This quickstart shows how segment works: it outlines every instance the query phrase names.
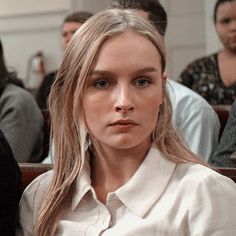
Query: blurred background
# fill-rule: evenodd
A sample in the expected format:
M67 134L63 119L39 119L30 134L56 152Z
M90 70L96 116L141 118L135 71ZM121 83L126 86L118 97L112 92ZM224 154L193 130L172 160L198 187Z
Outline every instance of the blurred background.
M109 4L110 0L18 0L0 0L0 36L4 45L6 61L8 65L14 68L27 87L37 87L40 82L40 73L46 73L58 68L62 55L60 29L64 16L75 10L88 10L94 12L107 8ZM167 70L170 78L176 79L186 64L196 58L210 53L216 51L220 48L220 44L215 33L212 16L215 0L160 0L167 12L169 21L167 30L166 41L168 61Z

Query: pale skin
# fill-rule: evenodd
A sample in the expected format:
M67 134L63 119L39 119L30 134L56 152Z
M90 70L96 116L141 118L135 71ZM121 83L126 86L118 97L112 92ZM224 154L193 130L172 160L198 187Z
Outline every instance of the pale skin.
M114 191L127 182L139 167L144 159L151 145L151 134L157 122L160 106L163 100L163 86L165 78L162 72L161 59L159 52L150 40L132 31L127 31L106 41L101 49L95 66L88 80L88 87L83 100L83 105L85 113L85 118L90 135L99 145L99 150L95 148L95 156L92 160L91 167L91 173L92 184L99 200L105 203L107 194Z
M216 30L219 37L224 47L223 48L220 52L219 57L218 56L220 73L223 81L226 86L230 86L236 82L236 66L235 68L236 62L236 1L231 1L233 2L228 2L221 4L218 8L216 16Z

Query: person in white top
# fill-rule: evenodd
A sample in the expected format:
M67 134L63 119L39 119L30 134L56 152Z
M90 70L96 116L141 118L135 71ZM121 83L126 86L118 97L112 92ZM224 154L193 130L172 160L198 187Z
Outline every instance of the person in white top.
M165 48L163 38L153 25L132 11L115 9L102 11L89 19L77 32L73 37L67 48L49 99L52 130L51 134L54 141L54 162L53 170L38 177L24 191L19 208L17 235L25 235L49 236L60 235L66 236L83 235L93 236L100 235L120 235L197 236L231 236L236 234L235 218L236 214L236 186L233 181L208 168L206 164L186 147L173 127L171 119L171 107L166 89L165 58Z
M179 132L182 137L184 142L194 153L199 155L206 161L208 161L212 152L217 148L220 127L220 123L217 115L211 106L199 95L188 88L173 80L167 79L167 89L169 96L172 108L172 120L175 127Z
M178 129L185 143L194 153L200 155L207 162L211 154L217 146L220 127L220 123L216 113L206 100L190 89L173 80L168 79L167 88L169 91L172 108L172 118L174 126ZM164 8L158 0L112 0L110 6L114 8L131 9L151 22L164 37L167 26L167 14Z

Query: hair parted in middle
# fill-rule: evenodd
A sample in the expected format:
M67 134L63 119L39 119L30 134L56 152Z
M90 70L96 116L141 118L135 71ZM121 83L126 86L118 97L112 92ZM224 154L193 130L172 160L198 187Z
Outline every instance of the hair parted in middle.
M57 229L58 223L67 207L68 208L72 198L76 181L83 167L84 160L88 154L88 134L86 126L83 108L83 99L87 85L87 80L96 64L96 61L102 45L108 40L127 31L135 32L149 39L155 46L161 57L162 73L164 73L166 61L165 58L165 48L162 35L146 20L129 10L113 9L99 12L86 21L74 35L66 50L50 94L49 105L51 116L52 131L51 136L55 149L54 155L55 159L53 177L50 187L43 201L35 227L35 231L39 236L54 235ZM176 162L201 162L182 144L181 140L172 127L171 118L171 109L168 96L163 88L164 103L161 106L158 120L156 126L152 134L152 140L163 153L170 159ZM163 87L166 85L163 80Z
M164 8L161 4L159 0L111 0L110 5L113 8L128 9L132 10L130 9L140 10L146 12L148 15L149 20L158 30L160 34L165 35L167 26L168 20L167 14Z

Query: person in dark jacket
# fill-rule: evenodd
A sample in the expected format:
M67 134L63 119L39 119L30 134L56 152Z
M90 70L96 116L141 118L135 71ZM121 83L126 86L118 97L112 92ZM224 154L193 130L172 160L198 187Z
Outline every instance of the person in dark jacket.
M73 35L80 26L89 18L93 15L92 13L85 11L77 11L67 15L63 22L61 30L62 42L62 46L63 50L65 50ZM47 110L47 102L48 98L51 88L56 76L57 70L56 70L49 73L45 76L37 94L36 99L39 106L42 110Z
M21 193L21 177L20 170L18 166L17 162L14 158L10 147L4 135L0 129L0 236L11 236L15 235L15 230L16 214Z

